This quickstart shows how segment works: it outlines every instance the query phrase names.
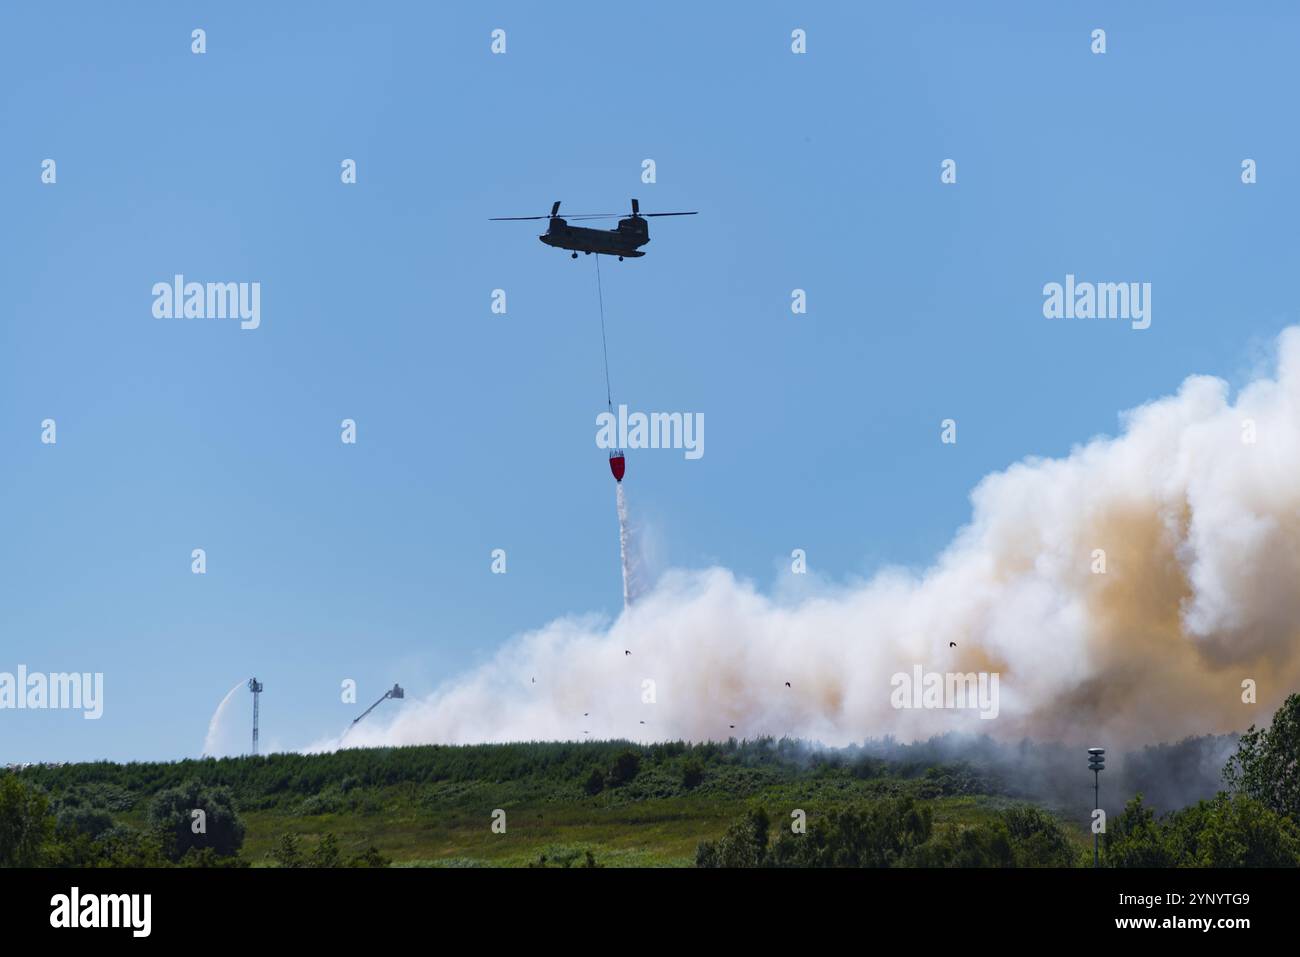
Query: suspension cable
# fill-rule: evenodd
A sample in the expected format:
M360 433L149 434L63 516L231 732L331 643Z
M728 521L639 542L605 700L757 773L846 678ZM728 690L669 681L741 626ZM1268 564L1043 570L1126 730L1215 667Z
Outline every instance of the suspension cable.
M610 380L605 323L603 308L603 293L599 265L599 253L595 253L599 304L602 338L602 349L604 360L604 366L607 389L607 405L612 415L612 392L610 384Z

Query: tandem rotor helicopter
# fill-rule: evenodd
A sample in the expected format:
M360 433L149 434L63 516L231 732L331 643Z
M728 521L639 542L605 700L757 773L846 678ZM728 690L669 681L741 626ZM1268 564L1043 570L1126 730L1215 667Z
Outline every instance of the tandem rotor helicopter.
M630 217L620 213L596 214L576 214L563 219L559 215L560 201L554 202L549 216L491 217L492 221L548 220L547 232L537 238L547 245L572 251L572 258L576 259L579 252L617 256L620 261L627 257L641 257L645 255L639 248L650 242L647 217L696 215L699 211L656 213L640 213L638 199L632 198ZM568 225L570 220L591 220L619 218L617 228L608 230Z

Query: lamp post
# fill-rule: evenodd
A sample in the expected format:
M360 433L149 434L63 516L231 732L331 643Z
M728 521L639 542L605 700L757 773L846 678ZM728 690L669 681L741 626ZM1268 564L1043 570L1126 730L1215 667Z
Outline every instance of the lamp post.
M1094 771L1094 812L1099 806L1099 773L1105 769L1105 748L1088 748L1089 758L1089 769ZM1099 835L1094 826L1094 868L1099 867Z

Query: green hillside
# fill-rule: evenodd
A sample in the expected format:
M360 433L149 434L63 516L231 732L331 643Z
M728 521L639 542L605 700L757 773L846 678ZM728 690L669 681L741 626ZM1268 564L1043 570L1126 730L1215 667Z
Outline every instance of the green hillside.
M298 836L306 854L326 834L334 834L344 858L372 847L396 866L510 866L585 860L587 850L601 866L693 866L699 842L719 839L734 820L759 807L778 821L801 809L812 824L832 810L909 796L931 809L937 829L982 823L1014 803L999 779L969 767L810 752L798 741L763 741L639 746L626 741L458 746L429 746L120 765L101 763L27 767L20 778L42 789L65 824L75 819L71 807L105 808L115 826L147 830L150 803L158 793L190 781L227 790L246 828L240 856L254 866L273 863L270 854L287 834ZM505 833L493 833L493 811L505 811ZM1081 848L1090 844L1081 827L1069 829Z
M787 739L642 745L624 741L544 742L467 746L420 746L156 763L36 765L0 772L0 866L963 866L1071 866L1092 863L1091 779L1076 748L944 736L904 746L887 739L834 751ZM1205 737L1125 755L1124 772L1107 770L1102 805L1110 816L1102 840L1103 862L1113 866L1294 866L1300 862L1300 798L1295 759L1300 750L1300 695L1291 695L1269 729L1251 730L1239 738ZM1222 768L1227 791L1216 792Z

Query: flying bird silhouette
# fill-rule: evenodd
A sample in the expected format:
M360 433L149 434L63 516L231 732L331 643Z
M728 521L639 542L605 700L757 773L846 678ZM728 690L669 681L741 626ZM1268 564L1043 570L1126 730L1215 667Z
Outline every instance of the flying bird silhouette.
M956 647L956 642L952 641L950 641L949 646L952 647Z

